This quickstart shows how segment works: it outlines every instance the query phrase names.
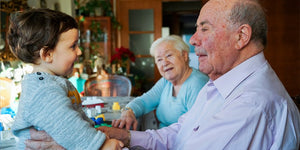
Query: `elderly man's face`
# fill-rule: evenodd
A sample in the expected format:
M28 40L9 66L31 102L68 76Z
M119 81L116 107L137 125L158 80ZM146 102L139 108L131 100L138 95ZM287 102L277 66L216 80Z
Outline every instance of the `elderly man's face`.
M233 30L229 27L229 23L227 20L231 6L226 5L226 1L218 0L211 0L202 8L197 21L197 27L196 31L190 40L190 43L195 46L196 55L198 56L199 64L199 70L209 75L209 76L213 81L228 71L233 68L235 62L239 54L234 48L234 42L237 37L235 35Z

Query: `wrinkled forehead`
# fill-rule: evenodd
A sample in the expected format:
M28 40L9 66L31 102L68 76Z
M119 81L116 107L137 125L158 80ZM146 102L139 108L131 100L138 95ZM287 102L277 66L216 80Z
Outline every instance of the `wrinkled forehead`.
M175 48L173 43L171 42L162 42L164 43L160 43L157 47L155 51L155 52L154 56L156 57L163 56L170 53L175 54L180 53L178 52L180 51Z

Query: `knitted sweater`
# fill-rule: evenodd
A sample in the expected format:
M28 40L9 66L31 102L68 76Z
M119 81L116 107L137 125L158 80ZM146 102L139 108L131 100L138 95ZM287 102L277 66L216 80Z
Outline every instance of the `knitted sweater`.
M33 128L46 131L57 143L65 148L74 150L79 149L81 150L86 149L90 150L95 149L99 149L105 140L105 135L100 131L95 130L93 127L93 123L85 114L81 108L81 102L80 97L77 91L70 81L61 77L56 76L41 72L36 72L25 76L22 82L22 90L17 114L12 130L14 134L19 138L18 149L24 149L25 147L24 141L30 138L29 129Z

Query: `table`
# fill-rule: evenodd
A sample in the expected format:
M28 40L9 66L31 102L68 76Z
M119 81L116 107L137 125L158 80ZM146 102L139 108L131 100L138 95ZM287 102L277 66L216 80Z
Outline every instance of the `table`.
M107 105L104 106L104 111L106 107L107 108L110 109L106 112L104 112L105 118L106 116L106 121L108 121L111 123L112 120L115 119L119 119L121 114L121 112L120 111L116 112L113 112L111 108L112 108L113 102L119 102L121 107L122 108L123 108L131 101L136 97L100 97ZM138 118L137 119L139 123L138 124L138 130L143 131L144 131L148 129L158 129L158 123L155 117L154 112L155 111L152 111Z
M110 122L115 119L119 119L121 115L121 111L116 111L112 110L112 106L114 102L118 102L120 106L121 109L125 107L128 103L134 99L136 97L127 96L123 97L117 96L119 97L110 97L92 96L85 96L81 98L82 100L83 101L84 101L89 98L94 99L101 99L104 103L104 107L101 108L101 114L104 114L105 118L105 122L106 121ZM86 109L83 110L86 112Z
M111 124L111 121L115 119L119 119L121 115L121 111L114 111L112 110L112 106L114 102L119 102L121 108L123 108L131 101L136 97L126 96L128 97L103 97L97 96L91 97L93 96L88 96L86 97L82 97L82 99L83 101L87 99L88 98L101 99L104 103L105 104L103 108L100 110L102 110L102 114L104 114L105 118L105 123ZM145 131L143 130L152 129L158 129L158 124L157 122L153 111L149 112L149 113L142 116L138 118L137 119L139 123L138 124L138 130Z

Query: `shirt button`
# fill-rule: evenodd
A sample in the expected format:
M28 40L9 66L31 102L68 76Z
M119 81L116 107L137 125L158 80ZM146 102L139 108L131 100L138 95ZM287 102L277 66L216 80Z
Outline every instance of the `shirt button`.
M198 132L199 126L196 127L192 130L196 132L197 130Z
M43 77L39 77L39 80L43 80L44 78Z
M37 72L37 75L41 75L41 72Z

